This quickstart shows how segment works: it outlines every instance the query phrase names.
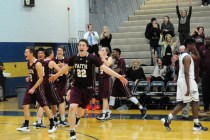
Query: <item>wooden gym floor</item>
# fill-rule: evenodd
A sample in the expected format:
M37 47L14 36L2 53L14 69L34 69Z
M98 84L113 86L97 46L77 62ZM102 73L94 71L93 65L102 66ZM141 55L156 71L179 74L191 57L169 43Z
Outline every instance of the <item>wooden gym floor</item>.
M191 116L189 120L181 120L179 115L173 119L171 126L172 130L171 132L167 132L160 121L160 118L164 116L171 111L155 110L149 110L146 119L141 119L140 111L136 110L125 110L121 111L113 111L114 115L112 120L107 121L103 122L98 121L94 118L101 112L99 111L87 111L87 115L83 118L81 120L80 124L76 130L78 140L210 140L210 132L193 132L192 130L193 124ZM60 128L53 134L48 134L47 132L48 128L37 129L33 128L32 124L36 119L36 110L31 108L31 114L30 125L31 133L23 133L16 131L16 128L20 126L23 122L23 111L20 109L18 109L17 98L11 98L6 102L0 102L0 140L69 140L69 128ZM203 125L210 128L210 115L203 117L199 117ZM44 123L48 125L49 123L47 118L45 116Z

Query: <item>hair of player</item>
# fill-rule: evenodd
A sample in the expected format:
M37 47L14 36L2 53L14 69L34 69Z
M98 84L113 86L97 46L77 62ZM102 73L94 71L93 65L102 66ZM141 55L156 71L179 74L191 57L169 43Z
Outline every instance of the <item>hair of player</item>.
M59 48L63 50L64 53L65 51L65 50L64 46L58 46L57 49Z
M107 56L110 56L110 51L108 47L103 47L101 48L105 48L106 52L107 52Z
M186 39L185 42L185 46L187 49L188 45L196 44L194 43L196 43L195 39L194 39L191 37L190 37Z
M35 51L34 47L30 46L25 48L28 49L30 53L33 53L33 57L35 55Z
M47 57L49 57L53 52L52 48L47 48L45 51L46 58Z
M120 56L121 54L121 50L118 48L114 48L113 50L117 51L119 54Z
M84 42L87 46L88 48L89 46L89 44L87 40L85 39L81 39L80 38L79 43L82 42Z

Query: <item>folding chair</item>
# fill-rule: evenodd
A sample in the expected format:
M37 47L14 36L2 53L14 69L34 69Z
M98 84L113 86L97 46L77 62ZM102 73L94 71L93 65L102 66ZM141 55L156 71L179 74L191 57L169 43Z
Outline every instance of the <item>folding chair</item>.
M146 94L145 100L146 102L148 98L151 97L151 99L150 103L146 103L145 105L147 106L148 105L153 105L158 106L158 110L160 107L161 103L161 99L163 96L163 94L165 90L164 82L162 81L153 81L150 85L150 89L155 88L153 87L160 88L161 88L161 91L155 91L149 90L151 91Z
M148 81L138 81L135 86L134 93L133 91L132 95L137 96L148 93L149 91L150 86Z
M169 98L168 102L162 102L163 109L164 107L165 109L169 106L175 106L176 104L176 96L177 82L172 81L168 81L166 85L166 91L164 93L164 97L167 98L168 97Z

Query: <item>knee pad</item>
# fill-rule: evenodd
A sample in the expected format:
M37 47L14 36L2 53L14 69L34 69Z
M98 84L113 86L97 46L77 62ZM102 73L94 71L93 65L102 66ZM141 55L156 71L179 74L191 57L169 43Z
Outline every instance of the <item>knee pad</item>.
M132 97L130 97L129 100L135 104L138 104L140 102L136 99L138 98Z

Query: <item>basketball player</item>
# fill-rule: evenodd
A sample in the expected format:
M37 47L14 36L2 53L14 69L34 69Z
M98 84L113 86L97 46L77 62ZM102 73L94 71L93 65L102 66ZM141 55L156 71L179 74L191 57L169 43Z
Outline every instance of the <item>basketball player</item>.
M109 99L110 95L111 91L110 92L111 86L111 79L110 75L109 75L105 73L101 70L100 69L99 76L99 97L102 98L103 104L102 113L103 114L95 119L99 120L103 120L102 121L106 120L105 114L106 116L106 114L109 110L108 97ZM110 67L113 63L112 57L109 56L109 49L106 47L102 47L99 52L99 55L101 59L107 67Z
M50 128L48 131L48 133L52 133L56 131L57 127L54 124L50 109L49 108L47 105L47 100L44 93L43 84L42 86L43 78L43 69L42 65L34 56L35 53L34 48L30 47L28 48L26 48L24 55L28 61L27 65L28 67L30 78L30 80L28 88L23 100L24 113L25 121L23 125L19 128L17 128L18 131L25 132L30 132L29 126L29 122L30 114L29 105L35 101L37 101L41 107L45 110L46 114L49 119L50 123Z
M41 106L37 103L36 102L37 112L37 121L33 123L33 126L36 126L36 128L44 128L47 126L43 124L43 119L42 121L44 111L42 107L39 107ZM37 59L42 63L44 61L45 57L45 49L43 48L39 48L37 51ZM29 79L26 80L29 81Z
M118 80L120 79L115 79L112 89L112 95L110 97L109 106L110 110L108 111L106 119L110 119L112 111L111 110L112 108L115 104L115 98L118 97L126 96L128 100L129 100L135 104L139 108L141 113L143 116L143 118L146 117L146 113L147 109L143 107L142 106L136 98L137 97L132 97L130 90L129 90L128 86L123 86L123 84ZM118 48L114 48L112 52L112 57L115 59L114 64L114 71L122 75L124 75L126 70L126 67L124 59L121 57L120 56L121 54L121 50Z
M70 103L69 112L70 132L70 139L75 140L76 138L75 128L76 122L76 111L77 113L77 117L80 118L84 115L84 110L88 104L94 93L94 85L95 78L94 76L95 66L98 67L106 73L107 73L115 77L120 79L120 80L124 85L127 84L127 80L122 76L115 72L111 69L106 66L101 60L97 58L97 56L89 54L87 51L89 46L87 40L83 39L82 38L79 42L78 47L78 51L79 51L78 55L76 55L69 59L68 65L66 65L57 73L49 78L50 81L55 81L58 77L71 69L75 68L75 79L73 87L71 89Z
M64 103L60 104L59 107L59 112L62 112L62 116L60 113L60 120L58 121L56 121L58 125L64 126L68 126L70 125L66 122L65 117L65 111L66 101L65 101L67 89L67 78L68 72L65 73L65 74L61 76L56 80L55 85L57 89L59 94L64 97ZM61 68L67 64L68 63L68 59L65 59L64 56L65 51L64 47L60 46L57 49L57 54L56 58L53 59L57 65ZM55 122L55 118L58 116L54 116L54 120Z
M198 131L203 130L201 131L206 131L209 129L207 128L202 126L198 119L198 105L199 97L198 88L196 83L194 79L195 79L194 72L194 62L192 58L188 53L184 52L179 55L179 71L177 85L177 90L176 99L178 103L178 104L170 114L166 117L161 119L161 121L164 125L166 129L166 130L170 131L171 130L170 125L172 118L180 111L185 107L187 103L192 103L192 111L194 122L193 132L194 131ZM191 53L194 49L191 44L188 48Z
M43 48L39 48L37 51L37 59L41 61L43 61L45 58L45 49Z

